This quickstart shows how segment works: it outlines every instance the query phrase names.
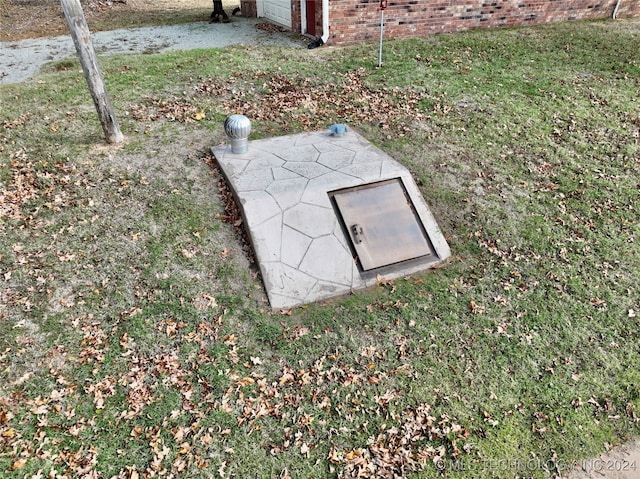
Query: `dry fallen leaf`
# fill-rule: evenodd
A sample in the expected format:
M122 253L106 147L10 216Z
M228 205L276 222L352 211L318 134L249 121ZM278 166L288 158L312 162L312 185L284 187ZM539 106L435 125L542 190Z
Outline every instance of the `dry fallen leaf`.
M376 277L376 285L383 286L393 284L393 280L390 280L385 277L384 277L379 274Z
M11 470L16 471L21 469L24 468L27 463L27 460L23 458L14 461L11 466Z

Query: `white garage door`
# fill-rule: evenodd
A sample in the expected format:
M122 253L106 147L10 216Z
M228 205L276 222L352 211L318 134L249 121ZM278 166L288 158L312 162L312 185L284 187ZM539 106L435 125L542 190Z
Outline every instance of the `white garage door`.
M291 28L291 0L258 0L258 16L262 16L286 27ZM259 8L261 4L262 8Z

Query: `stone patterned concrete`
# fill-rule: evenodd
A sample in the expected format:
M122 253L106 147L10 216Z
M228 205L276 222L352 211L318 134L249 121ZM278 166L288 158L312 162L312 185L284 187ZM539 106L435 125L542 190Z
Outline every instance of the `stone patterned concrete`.
M434 266L450 256L450 250L431 213L407 169L352 130L337 138L326 132L317 132L251 141L247 153L234 155L229 146L211 148L239 203L260 268L265 288L273 309L288 308L340 295L375 284L378 273L389 279L400 277ZM328 192L398 177L402 180L436 252L437 258L424 262L401 264L371 272L361 272L350 249L350 239L346 238L330 199Z

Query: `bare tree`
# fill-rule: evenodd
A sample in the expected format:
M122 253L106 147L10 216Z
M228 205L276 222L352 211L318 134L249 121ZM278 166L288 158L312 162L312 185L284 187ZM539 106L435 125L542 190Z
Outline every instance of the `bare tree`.
M62 6L84 73L108 143L119 143L123 141L124 137L119 128L111 102L107 92L103 76L99 66L84 14L79 0L61 0Z

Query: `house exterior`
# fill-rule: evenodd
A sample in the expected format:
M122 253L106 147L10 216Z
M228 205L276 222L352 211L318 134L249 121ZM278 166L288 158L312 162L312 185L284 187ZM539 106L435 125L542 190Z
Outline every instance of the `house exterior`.
M384 11L385 36L389 38L407 38L479 28L507 27L566 21L608 18L614 15L623 18L640 16L640 1L636 0L382 0L388 2ZM263 17L299 33L321 38L326 43L332 45L344 45L377 40L380 34L380 0L241 0L241 9L244 16Z

